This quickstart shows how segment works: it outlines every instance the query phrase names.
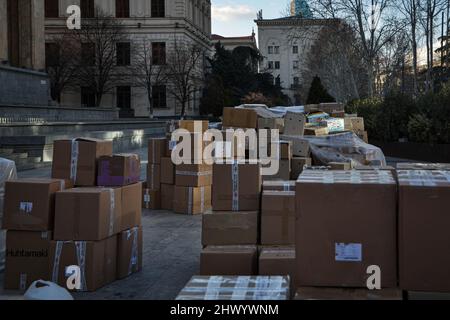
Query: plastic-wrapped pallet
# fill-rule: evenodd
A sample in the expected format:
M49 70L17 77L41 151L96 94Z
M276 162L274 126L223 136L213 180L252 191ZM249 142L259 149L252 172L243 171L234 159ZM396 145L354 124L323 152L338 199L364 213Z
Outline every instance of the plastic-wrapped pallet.
M289 300L290 294L289 288L290 284L290 280L289 276L194 276L181 291L175 300Z
M3 213L3 209L5 186L5 182L8 180L17 179L17 174L16 167L14 162L0 157L0 228L2 223ZM6 231L0 229L0 267L0 271L3 271L4 267L5 257L5 245Z

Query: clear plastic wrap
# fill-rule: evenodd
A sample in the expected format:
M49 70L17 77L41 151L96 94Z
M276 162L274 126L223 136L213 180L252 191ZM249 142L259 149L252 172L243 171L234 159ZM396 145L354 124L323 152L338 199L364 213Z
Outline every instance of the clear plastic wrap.
M324 136L304 136L303 138L309 142L312 155L314 159L322 165L326 165L331 162L350 162L353 166L358 165L372 165L385 166L386 164L386 159L381 149L375 146L366 143L362 140L353 132L345 132L343 133L335 134Z
M0 157L0 227L2 223L3 213L4 196L5 190L5 182L13 179L17 179L17 173L15 163L14 161L8 160ZM0 271L2 271L4 267L5 252L6 232L0 229Z
M289 292L290 280L288 276L193 276L185 287L179 294L176 300L289 300Z

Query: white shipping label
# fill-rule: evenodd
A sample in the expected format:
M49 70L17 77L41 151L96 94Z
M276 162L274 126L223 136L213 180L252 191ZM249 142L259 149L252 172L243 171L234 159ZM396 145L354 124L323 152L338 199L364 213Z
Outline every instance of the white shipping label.
M338 261L343 261L358 262L362 261L362 244L358 243L351 243L347 244L343 243L335 243L335 260Z
M145 194L144 197L144 202L146 203L150 203L151 202L151 198L149 194Z
M28 214L32 212L33 208L33 203L31 202L20 202L19 207L20 211Z

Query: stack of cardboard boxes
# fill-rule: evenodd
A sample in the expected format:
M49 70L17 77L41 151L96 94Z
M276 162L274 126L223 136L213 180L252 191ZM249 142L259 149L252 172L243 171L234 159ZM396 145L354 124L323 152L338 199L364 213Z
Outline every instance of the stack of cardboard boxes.
M138 156L130 154L112 155L112 142L89 139L55 140L52 173L53 179L26 179L7 182L5 196L5 216L2 227L7 229L7 253L5 277L5 288L25 290L34 280L50 280L64 287L68 278L75 272L70 266L75 266L79 269L80 283L78 290L93 291L119 278L123 278L141 269L142 259L141 196L143 187L139 181L140 161Z

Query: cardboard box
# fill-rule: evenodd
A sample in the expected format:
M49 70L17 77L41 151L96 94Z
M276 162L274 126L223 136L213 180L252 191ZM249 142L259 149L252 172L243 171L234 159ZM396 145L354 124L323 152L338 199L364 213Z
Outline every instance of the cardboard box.
M121 203L122 207L121 212L121 224L120 231L126 230L131 228L135 226L141 225L142 209L141 205L143 197L143 186L142 182L122 187L121 190Z
M375 264L382 269L381 288L397 287L396 199L397 195L395 179L389 171L336 171L306 170L300 175L296 185L296 224L295 228L296 242L297 286L366 287L368 277L367 268Z
M369 143L368 138L368 132L366 131L354 131L355 134L362 140L366 143Z
M51 273L51 281L65 287L69 276L67 267L72 266L84 266L80 281L81 287L79 291L94 291L116 280L117 276L117 252L118 244L117 235L99 241L50 241L49 265Z
M290 141L286 141L282 140L280 141L276 141L274 144L274 148L278 147L278 155L274 157L274 158L282 160L290 160L292 157L292 142ZM269 139L267 146L260 146L259 149L259 156L260 158L267 157L271 157L272 153L272 149L271 142Z
M214 211L259 211L261 185L260 164L254 164L234 162L233 164L213 164L213 186L212 205Z
M304 131L305 131L305 135L310 136L324 136L329 134L329 132L328 127L312 126L308 127L306 127Z
M21 179L19 180L6 181L5 186L5 191L4 214L2 228L10 230L33 231L45 231L53 229L55 208L54 204L56 192L63 190L67 187L71 187L71 182L69 181L54 179Z
M203 133L208 130L209 122L210 121L190 120L180 120L179 123L179 129L184 129L192 133Z
M306 121L306 119L303 113L289 112L287 112L285 116L285 124L284 133L285 135L302 136L304 135L304 129Z
M306 116L307 121L309 125L307 126L316 125L317 125L328 118L329 118L329 114L325 112L321 111L311 111L313 112L309 112Z
M130 229L121 232L118 236L117 266L117 278L122 279L134 273L139 272L142 268L142 257L143 243L142 226L137 226Z
M262 247L259 257L259 275L276 275L289 276L292 282L295 275L295 247L291 247L287 246L285 247L278 246L274 247Z
M401 290L394 288L389 288L378 290L371 290L364 288L355 288L309 287L299 287L297 290L294 300L403 300L403 294Z
M166 138L150 138L148 142L148 163L151 164L160 164L161 162L161 158L165 156L167 147L167 142Z
M147 166L147 187L151 190L160 190L161 178L161 166L160 164L156 164L148 163Z
M253 301L258 300L272 301L277 300L289 300L290 296L289 285L289 278L278 276L254 276L250 277L244 276L223 276L219 277L215 276L193 276L190 280L177 296L176 300L249 300Z
M195 187L206 186L211 185L212 181L212 166L205 164L182 164L176 166L176 186L186 186Z
M397 170L441 170L450 171L450 163L418 163L404 162L400 162L402 163L397 163L396 166Z
M50 275L48 267L49 261L49 247L52 234L50 231L15 231L7 230L6 249L6 257L4 279L4 289L19 290L25 291L35 280L50 280Z
M179 186L175 186L174 188L173 211L177 213L192 215L199 214L203 213L211 208L211 186L193 187Z
M264 191L268 190L277 191L295 191L295 189L296 181L272 181L268 180L263 182L263 186L262 190Z
M290 245L295 243L295 192L291 191L263 191L262 195L261 210L261 245Z
M158 210L162 209L161 202L161 195L162 191L158 190L153 190L146 188L146 184L144 185L143 186L142 192L143 200L143 204L142 208L147 209L154 210Z
M328 113L339 112L345 111L344 110L344 106L342 103L334 102L330 102L328 103L320 103L318 107L321 110Z
M448 273L450 266L450 257L447 253L450 243L450 236L448 229L450 222L449 210L450 204L450 171L426 170L398 170L399 192L399 273L400 277L399 281L401 290L416 291L450 292L450 280Z
M257 114L254 110L246 108L239 108L225 107L223 110L223 119L222 123L223 127L247 128L257 128L258 122L258 118Z
M307 157L293 157L291 161L291 177L289 177L293 180L297 180L298 177L303 171L304 166L311 166L312 164L311 158Z
M97 165L98 159L102 156L108 156L112 155L112 141L101 140L88 138L78 138L71 140L58 140L54 142L52 169L52 178L71 180L75 186L95 186L97 177Z
M283 133L284 129L285 121L283 118L258 118L258 124L257 129L279 130L279 133Z
M190 133L188 134L184 134L176 140L171 140L169 148L172 148L172 152L175 156L180 158L184 160L184 162L191 163L200 163L206 160L210 160L212 156L209 154L205 155L205 150L212 142L204 139L203 134L201 133Z
M307 139L301 137L293 136L282 135L280 139L291 141L292 143L292 155L296 157L309 157L310 152L310 148L309 143Z
M352 164L349 162L329 162L328 165L332 170L351 170L352 168Z
M175 182L175 166L172 161L172 159L167 157L163 157L161 160L161 171L160 182L166 184L174 184Z
M360 117L350 116L344 118L345 124L345 128L346 130L357 131L365 131L364 118Z
M257 275L257 246L208 246L202 250L200 257L200 275L212 275L216 276L227 275L237 275L246 276Z
M173 210L174 192L174 185L161 184L161 209L166 210L172 211Z
M119 188L99 188L76 188L62 191L57 193L55 199L55 217L54 240L80 240L84 241L91 240L93 241L105 239L121 231L122 221L122 190ZM140 207L141 202L140 200L136 203Z
M255 245L258 243L259 215L258 211L242 211L238 212L220 211L215 211L211 212L208 212L203 215L202 234L202 242L203 246L214 245Z
M140 157L136 154L118 154L111 156L103 156L99 158L98 165L98 171L97 184L100 186L122 186L132 184L138 182L140 179Z
M341 132L345 130L344 118L335 118L329 117L331 118L326 119L321 122L321 125L327 127L329 133L337 132Z
M279 160L279 166L277 174L273 175L265 175L263 176L263 180L289 180L291 176L291 163L290 159L286 160Z

